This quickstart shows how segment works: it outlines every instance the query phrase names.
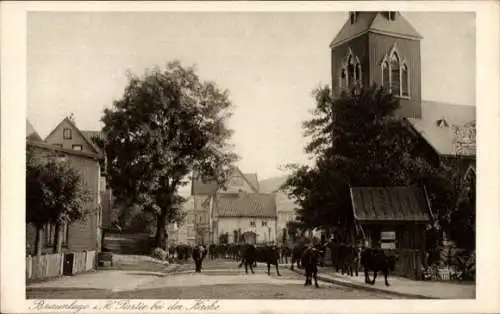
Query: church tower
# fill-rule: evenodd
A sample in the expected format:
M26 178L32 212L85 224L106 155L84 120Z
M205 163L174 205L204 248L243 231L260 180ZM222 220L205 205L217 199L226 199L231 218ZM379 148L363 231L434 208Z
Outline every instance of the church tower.
M422 38L403 16L398 12L393 11L385 12L371 12L357 11L349 13L349 18L330 45L331 51L332 89L341 89L350 87L354 84L362 84L366 86L374 84L386 87L400 100L401 108L400 114L405 117L421 119L421 73L420 42Z

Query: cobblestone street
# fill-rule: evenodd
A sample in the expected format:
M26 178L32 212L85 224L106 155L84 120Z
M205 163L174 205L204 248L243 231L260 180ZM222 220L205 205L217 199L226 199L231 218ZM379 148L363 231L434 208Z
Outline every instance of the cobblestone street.
M117 285L111 289L102 289L96 284L64 286L62 281L58 287L47 285L27 288L27 298L82 298L155 299L194 299L198 298L211 299L387 299L400 298L389 294L359 290L319 281L320 289L313 286L304 287L304 277L289 270L288 266L281 265L280 269L281 277L276 276L275 269L271 269L271 276L267 276L267 267L263 264L259 264L255 270L255 274L246 274L243 268L237 268L237 261L215 260L204 261L203 273L194 273L194 264L190 263L179 266L175 272L167 274L148 272L135 272L133 279L126 279L121 288L118 275L113 278ZM139 284L132 288L131 280L136 280ZM105 271L101 271L102 276L110 275ZM80 279L85 280L86 275L80 275Z

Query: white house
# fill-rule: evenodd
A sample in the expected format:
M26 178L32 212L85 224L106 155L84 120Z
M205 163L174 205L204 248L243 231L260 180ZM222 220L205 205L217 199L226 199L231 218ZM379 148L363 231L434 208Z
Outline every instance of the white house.
M275 198L273 194L239 192L240 193L230 193L220 194L214 197L213 207L214 217L214 242L219 243L222 236L226 235L228 243L236 243L240 242L255 243L276 242L277 218L276 205Z
M213 242L217 242L218 235L215 231L215 222L214 205L213 203L217 195L240 193L238 192L255 193L259 193L259 184L257 174L253 173L243 173L239 168L234 167L229 179L226 189L219 188L215 182L203 182L199 179L194 179L191 184L191 193L193 200L193 209L186 217L186 223L188 235L188 243L199 242L208 243Z

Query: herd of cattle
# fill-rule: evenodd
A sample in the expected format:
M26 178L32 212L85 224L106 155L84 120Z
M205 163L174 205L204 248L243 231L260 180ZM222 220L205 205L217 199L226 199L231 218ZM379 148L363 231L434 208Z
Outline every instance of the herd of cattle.
M314 245L306 243L299 243L290 248L286 246L242 244L215 245L211 244L208 248L202 245L192 247L187 245L171 248L171 254L175 254L179 260L186 260L192 257L195 264L195 272L201 272L203 259L208 255L210 259L228 259L240 262L239 267L244 266L248 275L248 267L253 275L257 262L266 263L268 276L272 265L276 267L276 275L281 276L279 272L279 263L290 263L290 269L294 270L294 264L300 269L304 269L306 278L305 285L311 285L314 278L316 288L318 286L317 279L318 267L323 265L328 246L332 265L338 272L352 276L358 276L360 270L364 270L365 283L374 285L378 272L384 273L385 283L389 287L388 277L389 271L394 271L398 256L392 254L388 254L381 249L371 248L362 248L336 243L332 241L327 243ZM373 278L371 281L368 271L373 271Z

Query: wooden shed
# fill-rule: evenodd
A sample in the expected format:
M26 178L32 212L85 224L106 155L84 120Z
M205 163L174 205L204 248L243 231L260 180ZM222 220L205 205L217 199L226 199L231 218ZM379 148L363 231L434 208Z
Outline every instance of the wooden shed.
M426 227L432 220L433 216L425 188L416 186L405 186L403 187L354 187L350 188L352 206L356 227L368 246L381 248L396 253L399 257L396 267L396 274L413 279L421 279L421 266L424 261L426 249L425 244L425 233Z

